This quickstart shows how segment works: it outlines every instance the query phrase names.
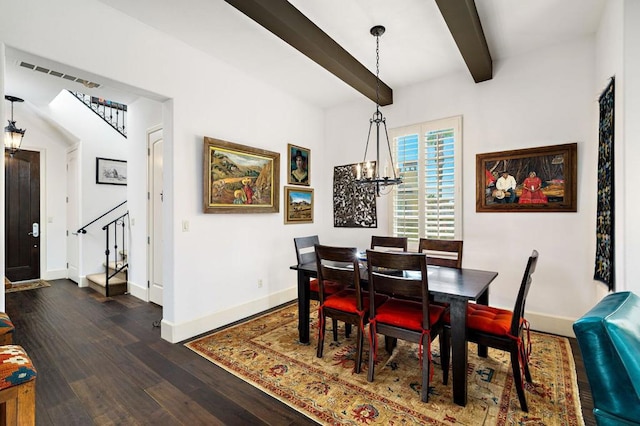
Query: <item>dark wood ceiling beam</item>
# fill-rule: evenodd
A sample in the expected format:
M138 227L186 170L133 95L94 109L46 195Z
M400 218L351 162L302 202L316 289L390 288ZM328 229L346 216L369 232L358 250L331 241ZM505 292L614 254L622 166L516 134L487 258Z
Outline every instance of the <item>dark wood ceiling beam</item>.
M474 0L435 0L473 78L476 83L492 79L492 60L477 11Z
M371 100L376 101L376 76L292 5L286 0L224 0L228 3L308 57ZM380 106L388 105L393 103L393 93L391 88L381 81L379 91ZM362 30L368 32L368 27Z

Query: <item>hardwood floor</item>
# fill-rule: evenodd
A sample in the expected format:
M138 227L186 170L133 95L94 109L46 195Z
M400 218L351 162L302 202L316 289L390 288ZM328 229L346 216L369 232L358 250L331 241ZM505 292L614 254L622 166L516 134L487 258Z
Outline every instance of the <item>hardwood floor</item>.
M172 344L160 339L160 328L155 325L161 318L161 307L127 295L105 298L87 288L78 288L76 284L67 280L50 281L51 287L6 294L6 310L16 327L15 343L23 346L33 361L38 371L36 398L36 425L105 425L109 424L200 425L314 425L313 421L230 374L179 344ZM578 348L573 338L572 347L575 357L586 425L594 425L591 397Z

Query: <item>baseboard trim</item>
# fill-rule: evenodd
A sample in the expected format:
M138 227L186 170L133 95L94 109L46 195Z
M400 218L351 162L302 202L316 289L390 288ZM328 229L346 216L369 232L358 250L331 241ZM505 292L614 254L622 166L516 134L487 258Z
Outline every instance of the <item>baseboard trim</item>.
M149 292L147 287L142 287L136 284L131 281L128 281L128 288L129 294L142 300L146 302L149 302L149 298L148 294Z
M180 324L174 324L163 319L161 323L161 337L166 340L172 343L177 343L218 328L293 300L297 299L297 287L291 287L291 288L239 305L212 314L204 317Z
M51 270L47 271L42 274L41 275L41 279L48 281L67 278L67 269L62 269L60 270Z
M565 317L553 316L530 312L525 312L525 318L530 322L530 329L568 337L575 337L573 329L573 323L577 320Z

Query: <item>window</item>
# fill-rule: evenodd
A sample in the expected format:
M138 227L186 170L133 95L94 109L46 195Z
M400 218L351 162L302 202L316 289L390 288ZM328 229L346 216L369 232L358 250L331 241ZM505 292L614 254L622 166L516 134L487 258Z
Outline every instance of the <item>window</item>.
M390 198L392 213L391 218L393 236L407 236L410 242L417 242L421 238L452 239L461 239L462 196L461 191L462 176L461 159L462 134L461 130L462 116L450 118L389 130L392 143L392 148L396 162L403 180L402 184L395 187Z

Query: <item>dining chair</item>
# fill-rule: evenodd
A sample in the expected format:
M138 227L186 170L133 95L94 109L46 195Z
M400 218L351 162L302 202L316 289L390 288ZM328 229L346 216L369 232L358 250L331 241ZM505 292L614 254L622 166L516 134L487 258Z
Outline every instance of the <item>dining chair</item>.
M407 237L400 237L378 236L371 236L371 250L374 250L378 248L395 249L399 249L405 252L407 251L408 241Z
M347 324L351 324L357 327L356 348L356 358L354 368L355 373L360 373L361 367L364 338L364 328L369 319L369 305L378 306L388 298L382 295L372 298L370 303L368 294L361 288L360 279L360 267L356 248L338 247L325 246L316 244L315 249L319 288L320 305L318 310L319 322L319 332L317 348L317 357L321 358L323 353L324 337L326 317L343 321ZM341 284L348 288L333 294L328 294L322 290L328 281Z
M419 242L418 251L420 253L425 253L427 257L427 261L428 265L451 267L461 269L462 265L463 241L461 240L444 240L436 239L420 238Z
M531 383L532 379L528 365L529 357L531 350L528 323L524 317L526 299L532 282L532 275L535 270L538 258L538 252L534 250L528 259L513 311L473 303L468 305L467 314L467 340L482 345L505 351L510 353L512 369L515 385L522 411L529 412L524 391L523 375L527 382ZM450 328L447 316L445 314L445 333L450 334ZM524 333L525 329L527 332L526 343Z
M311 235L313 236L297 237L294 238L294 243L298 265L316 262L315 245L320 243L318 235ZM343 284L326 281L324 286L324 290L327 295L336 293L346 288ZM318 279L311 279L309 284L310 288L310 299L320 301ZM333 335L334 341L338 341L338 321L334 318L332 322L333 328ZM346 337L349 337L351 329L350 326L346 326L345 331Z
M443 372L443 383L447 385L450 359L449 341L443 333L443 315L446 308L429 304L429 294L426 256L416 253L401 253L367 250L367 256L369 284L369 293L373 295L388 294L393 296L378 307L370 302L370 316L371 354L369 358L368 381L373 381L377 346L377 333L395 339L400 339L419 344L419 352L422 380L421 400L427 403L430 378L432 374L431 351L431 342L436 336L440 336L441 352L441 361Z

